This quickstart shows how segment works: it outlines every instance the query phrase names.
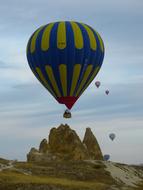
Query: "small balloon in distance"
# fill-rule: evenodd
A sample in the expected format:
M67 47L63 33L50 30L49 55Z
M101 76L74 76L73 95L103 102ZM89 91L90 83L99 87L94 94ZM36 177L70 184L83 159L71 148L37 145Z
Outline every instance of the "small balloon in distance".
M105 92L107 96L109 94L109 90L107 90Z
M114 133L110 133L112 134L109 134L109 138L113 141L115 139L116 135Z
M103 157L104 161L108 161L110 159L110 155L109 154L105 154Z
M100 81L96 81L95 84L97 88L99 88L101 84L101 82Z

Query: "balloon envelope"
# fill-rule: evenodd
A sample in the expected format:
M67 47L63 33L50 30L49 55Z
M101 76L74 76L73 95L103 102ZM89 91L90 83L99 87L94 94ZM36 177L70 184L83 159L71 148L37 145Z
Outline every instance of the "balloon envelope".
M110 159L110 155L106 154L105 154L103 158L106 162L107 161Z
M109 90L107 90L104 92L108 95L109 94Z
M95 84L98 89L101 83L100 82L100 81L96 81Z
M112 134L109 134L109 138L113 141L115 139L116 135L114 133L110 133Z
M27 47L27 57L29 65L34 74L37 78L43 85L53 96L58 102L66 105L68 109L71 109L73 105L92 81L95 77L100 69L103 61L104 55L104 45L102 40L100 36L94 29L89 26L85 24L76 22L63 21L61 22L56 22L50 23L39 28L34 32L29 40Z

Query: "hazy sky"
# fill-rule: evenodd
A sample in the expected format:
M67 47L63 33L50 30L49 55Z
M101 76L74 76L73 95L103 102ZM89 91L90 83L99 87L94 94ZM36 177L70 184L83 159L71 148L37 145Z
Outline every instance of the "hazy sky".
M91 127L99 142L103 153L112 155L110 160L128 163L143 163L143 103L142 99L143 95L143 0L122 0L118 1L112 0L28 0L21 1L17 0L6 0L1 2L0 7L0 157L4 157L10 159L18 159L22 160L26 159L26 155L32 146L37 147L42 139L47 138L50 128L59 126L62 123L67 123L74 128L82 139L86 127ZM72 20L81 21L90 25L98 31L101 35L105 44L105 57L103 65L97 77L87 90L80 98L72 110L73 119L66 120L61 117L66 107L57 103L53 98L35 78L29 68L26 58L25 51L28 39L33 32L40 26L51 22L61 20ZM107 136L112 132L116 133L116 140L112 143ZM101 88L97 90L94 85L95 80L100 80L102 84ZM110 89L110 95L106 96L103 91Z

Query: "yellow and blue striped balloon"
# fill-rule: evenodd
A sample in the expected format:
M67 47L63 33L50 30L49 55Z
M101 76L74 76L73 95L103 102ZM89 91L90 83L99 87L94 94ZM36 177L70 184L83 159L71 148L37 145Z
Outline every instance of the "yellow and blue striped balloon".
M94 29L87 25L82 23L71 21L63 21L61 22L56 22L50 23L39 28L35 31L29 40L27 47L27 57L29 65L34 74L37 78L55 98L58 102L66 105L70 110L73 105L96 76L102 64L104 56L104 45L102 40L100 36Z

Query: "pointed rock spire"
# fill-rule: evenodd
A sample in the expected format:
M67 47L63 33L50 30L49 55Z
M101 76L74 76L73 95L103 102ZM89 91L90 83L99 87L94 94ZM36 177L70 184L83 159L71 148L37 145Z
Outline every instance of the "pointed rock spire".
M40 144L39 147L39 152L42 153L46 153L48 150L48 146L47 139L43 139Z
M86 128L85 137L84 135L83 143L86 147L91 158L92 159L99 160L103 160L103 156L99 145L95 137L90 128Z

